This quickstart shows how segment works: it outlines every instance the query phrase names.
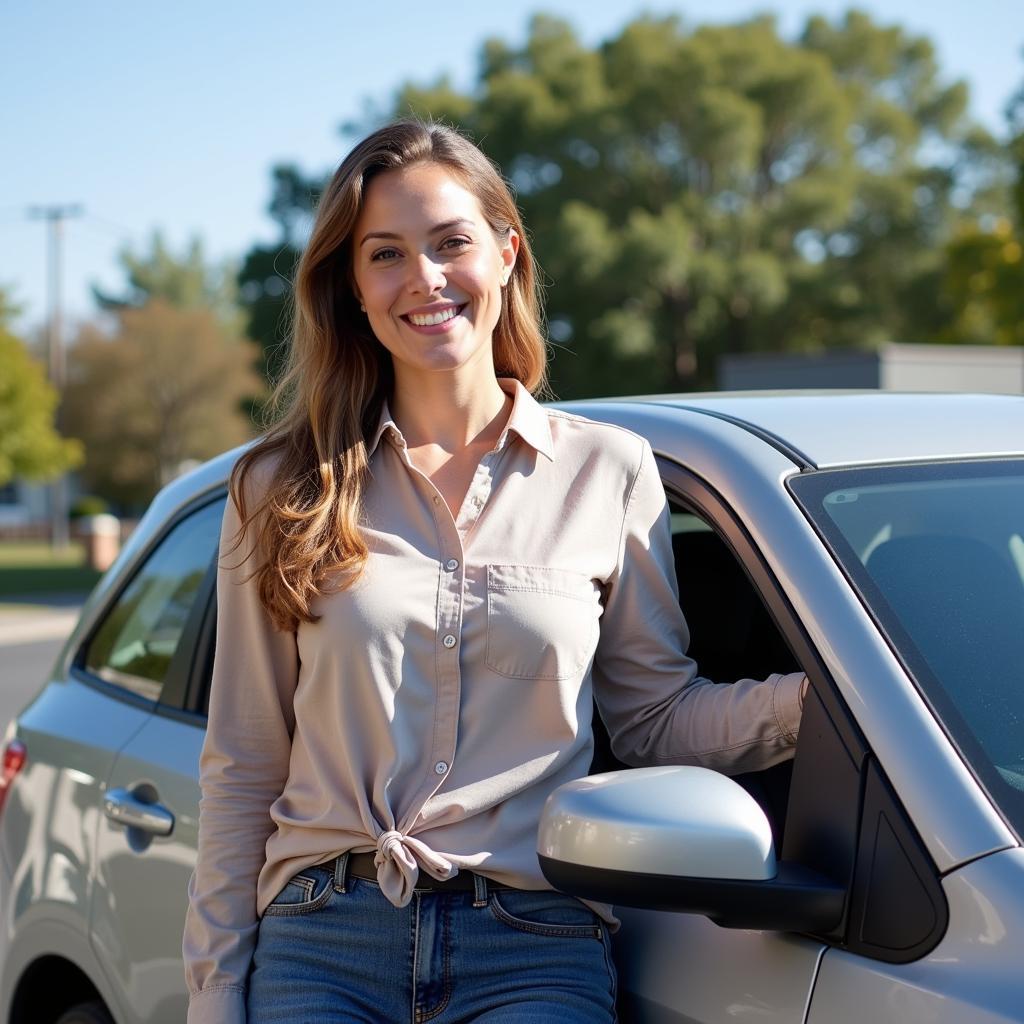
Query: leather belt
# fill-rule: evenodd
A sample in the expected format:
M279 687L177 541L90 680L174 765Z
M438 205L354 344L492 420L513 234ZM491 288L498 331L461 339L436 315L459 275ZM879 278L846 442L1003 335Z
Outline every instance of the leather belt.
M476 888L473 872L464 869L448 880L437 880L424 871L420 871L415 887L418 890L456 891L474 892ZM375 861L375 853L371 852L349 853L348 874L365 880L376 881L378 876ZM486 885L488 890L506 890L514 887L486 878Z

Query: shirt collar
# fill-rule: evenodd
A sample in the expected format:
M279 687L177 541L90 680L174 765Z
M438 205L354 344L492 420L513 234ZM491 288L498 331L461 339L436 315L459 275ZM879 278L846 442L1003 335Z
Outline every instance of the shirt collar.
M372 456L385 432L389 432L399 445L405 446L404 440L390 413L387 401L384 398L377 426L367 445L367 459Z
M521 382L514 378L498 377L498 382L502 389L513 398L513 407L507 423L495 445L499 451L507 443L509 431L513 431L528 444L551 461L554 457L553 444L547 413ZM367 457L372 456L385 432L389 433L400 447L405 447L405 441L390 412L386 398L382 405L378 424L367 446Z
M497 448L504 448L509 431L514 431L527 443L550 461L554 460L553 442L547 413L518 379L498 377L498 382L504 391L513 397L513 407L507 423L499 438Z

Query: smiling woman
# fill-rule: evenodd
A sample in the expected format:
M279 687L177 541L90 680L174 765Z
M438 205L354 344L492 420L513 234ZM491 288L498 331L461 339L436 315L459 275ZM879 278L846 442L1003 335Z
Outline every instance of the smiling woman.
M400 389L410 371L450 370L471 365L481 373L480 385L495 387L490 343L502 309L501 293L514 267L520 236L510 225L496 231L488 223L479 201L448 168L435 164L422 164L380 175L369 184L354 235L359 241L353 264L354 289L376 337L391 354Z
M324 194L297 277L295 330L278 423L237 461L223 523L217 593L217 641L202 759L199 843L183 943L192 1024L310 1020L399 1021L586 1024L614 1020L615 982L609 943L610 910L555 893L540 871L535 842L543 802L557 786L588 774L594 751L592 712L596 700L618 758L630 764L699 763L736 772L766 766L792 756L805 677L796 673L719 687L697 675L678 601L667 503L649 443L630 431L538 405L545 357L533 260L512 196L496 170L469 140L443 126L400 121L369 136L344 160Z

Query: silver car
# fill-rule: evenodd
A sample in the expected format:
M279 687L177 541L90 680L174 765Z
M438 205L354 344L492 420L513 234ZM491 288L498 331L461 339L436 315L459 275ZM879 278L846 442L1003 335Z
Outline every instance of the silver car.
M593 776L552 796L537 846L547 876L570 892L616 903L623 926L616 937L623 1022L777 1022L781 1024L1024 1022L1024 397L834 394L666 396L562 404L570 411L624 425L651 440L671 507L680 595L701 673L719 682L801 668L812 680L794 761L732 781L697 769L643 769L619 775L605 737L599 734ZM187 1006L179 948L197 833L198 768L214 643L215 553L233 450L164 488L90 599L47 684L7 732L0 794L0 907L3 938L0 1019L11 1024L178 1024Z

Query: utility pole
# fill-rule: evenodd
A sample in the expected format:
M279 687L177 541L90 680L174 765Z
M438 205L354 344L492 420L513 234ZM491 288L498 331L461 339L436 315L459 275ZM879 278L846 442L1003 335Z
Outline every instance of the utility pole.
M57 411L57 430L61 429L63 417L62 407L66 365L62 337L62 317L61 298L64 221L71 217L80 216L83 211L80 204L32 206L27 212L31 218L48 220L50 227L48 238L48 293L50 312L47 339L47 358L50 381L56 390L60 400ZM69 538L68 494L66 474L62 473L51 485L49 506L51 526L51 546L55 549L67 548Z

